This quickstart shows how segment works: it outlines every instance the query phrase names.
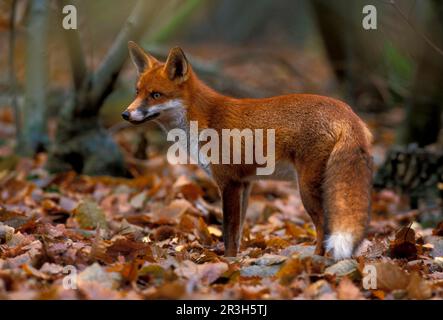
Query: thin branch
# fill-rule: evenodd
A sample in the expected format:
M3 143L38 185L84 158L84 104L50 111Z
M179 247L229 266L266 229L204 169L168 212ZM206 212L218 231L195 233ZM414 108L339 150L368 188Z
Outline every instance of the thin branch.
M82 44L79 33L77 29L62 29L64 30L66 45L67 45L70 62L72 75L75 89L79 91L83 86L88 74L88 70L86 65L84 52L82 46ZM61 0L57 2L59 6L59 12L62 12L62 8L67 5L72 3L72 1L65 0ZM60 13L60 18L62 21L63 17Z
M410 17L412 13L412 12L414 9L416 5L417 0L414 0L414 1L410 9L409 10L408 15L408 19L410 19Z
M17 8L17 0L13 0L11 9L9 31L10 29L9 38L9 76L10 86L11 106L14 113L16 132L17 142L20 137L21 133L21 116L17 100L17 88L15 72L15 55L14 57L15 45L16 33L15 24Z
M249 86L244 84L240 86L238 85L238 81L234 79L223 71L223 66L230 61L235 61L235 59L231 60L230 57L214 62L208 62L198 58L186 52L186 56L192 66L193 70L206 81L207 81L217 90L225 94L229 94L238 97L244 97L257 98L263 96L263 91L255 89ZM169 50L163 47L153 45L155 46L147 46L148 52L161 60L166 60ZM236 55L231 57L238 57Z
M150 22L149 15L154 2L150 1L139 0L128 19L109 50L98 69L94 74L92 78L92 88L89 97L88 103L78 105L77 112L97 113L102 103L111 92L117 78L127 58L127 44L129 40L134 40L139 39L143 32ZM84 110L89 108L91 110Z
M172 18L166 24L162 26L160 30L152 35L149 40L151 43L162 42L170 38L173 34L182 24L199 5L203 0L186 0L175 12ZM171 14L168 11L167 15Z
M25 62L26 66L25 83L25 102L22 110L26 116L22 118L23 124L20 142L17 146L19 153L25 155L32 155L37 151L46 148L48 144L47 127L47 96L48 62L48 56L47 45L49 26L49 13L50 0L35 0L30 2L29 15L26 28L26 41Z
M399 8L395 0L389 0L385 1L382 1L383 3L391 5L399 14L417 35L421 37L431 48L439 54L443 56L443 49L442 49L435 44L428 36L416 28L414 24L410 21L409 17Z

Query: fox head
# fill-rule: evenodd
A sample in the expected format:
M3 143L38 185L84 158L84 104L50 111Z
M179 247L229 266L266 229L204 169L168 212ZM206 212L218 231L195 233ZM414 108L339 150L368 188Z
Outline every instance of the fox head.
M177 110L183 108L183 101L186 90L185 89L191 73L191 67L187 60L183 51L177 47L171 49L166 62L162 63L145 51L135 43L131 41L128 45L130 56L138 72L138 78L136 86L136 95L135 99L122 114L123 119L135 124L142 123L149 120L156 119L162 120L169 117L173 117Z

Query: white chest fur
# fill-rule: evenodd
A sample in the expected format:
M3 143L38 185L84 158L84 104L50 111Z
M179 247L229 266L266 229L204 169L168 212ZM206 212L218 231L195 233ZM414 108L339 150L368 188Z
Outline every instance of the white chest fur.
M162 114L156 121L166 134L173 129L182 129L186 134L186 140L179 147L186 152L188 156L189 162L197 164L210 176L212 175L207 155L201 152L200 151L201 142L199 140L199 136L198 131L192 135L189 121L187 118L186 110L181 100L172 100L165 104L166 108L162 107L158 107ZM196 152L193 148L197 148Z

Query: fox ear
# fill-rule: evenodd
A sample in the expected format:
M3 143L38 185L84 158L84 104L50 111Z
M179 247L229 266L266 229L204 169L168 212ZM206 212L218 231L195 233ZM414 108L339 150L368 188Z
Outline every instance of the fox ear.
M154 64L159 63L157 59L156 59L152 56L144 51L141 47L134 42L129 40L128 45L129 53L132 61L136 67L139 74L141 74L146 70L152 67Z
M189 71L190 67L189 63L182 49L178 47L174 47L176 48L171 49L168 56L167 60L165 64L164 70L169 79L177 81L180 83L186 81L189 75Z

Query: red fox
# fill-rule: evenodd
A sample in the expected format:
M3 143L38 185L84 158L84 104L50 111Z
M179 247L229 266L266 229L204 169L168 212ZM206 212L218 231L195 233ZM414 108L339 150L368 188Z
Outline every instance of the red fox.
M191 121L198 121L199 130L210 128L220 133L225 129L275 129L275 172L268 176L261 176L256 173L259 163L245 164L211 163L205 168L218 185L222 199L223 219L223 235L226 257L237 256L252 182L261 178L284 180L297 178L302 201L315 226L317 237L315 253L321 255L329 251L336 260L350 257L365 235L369 217L372 180L371 133L363 122L346 103L327 97L309 94L293 94L261 99L239 99L222 95L205 85L194 72L183 51L178 47L171 49L165 63L160 62L133 42L128 42L130 56L138 72L138 79L136 87L136 98L122 114L123 119L135 124L155 119L165 129L181 128L188 132Z

